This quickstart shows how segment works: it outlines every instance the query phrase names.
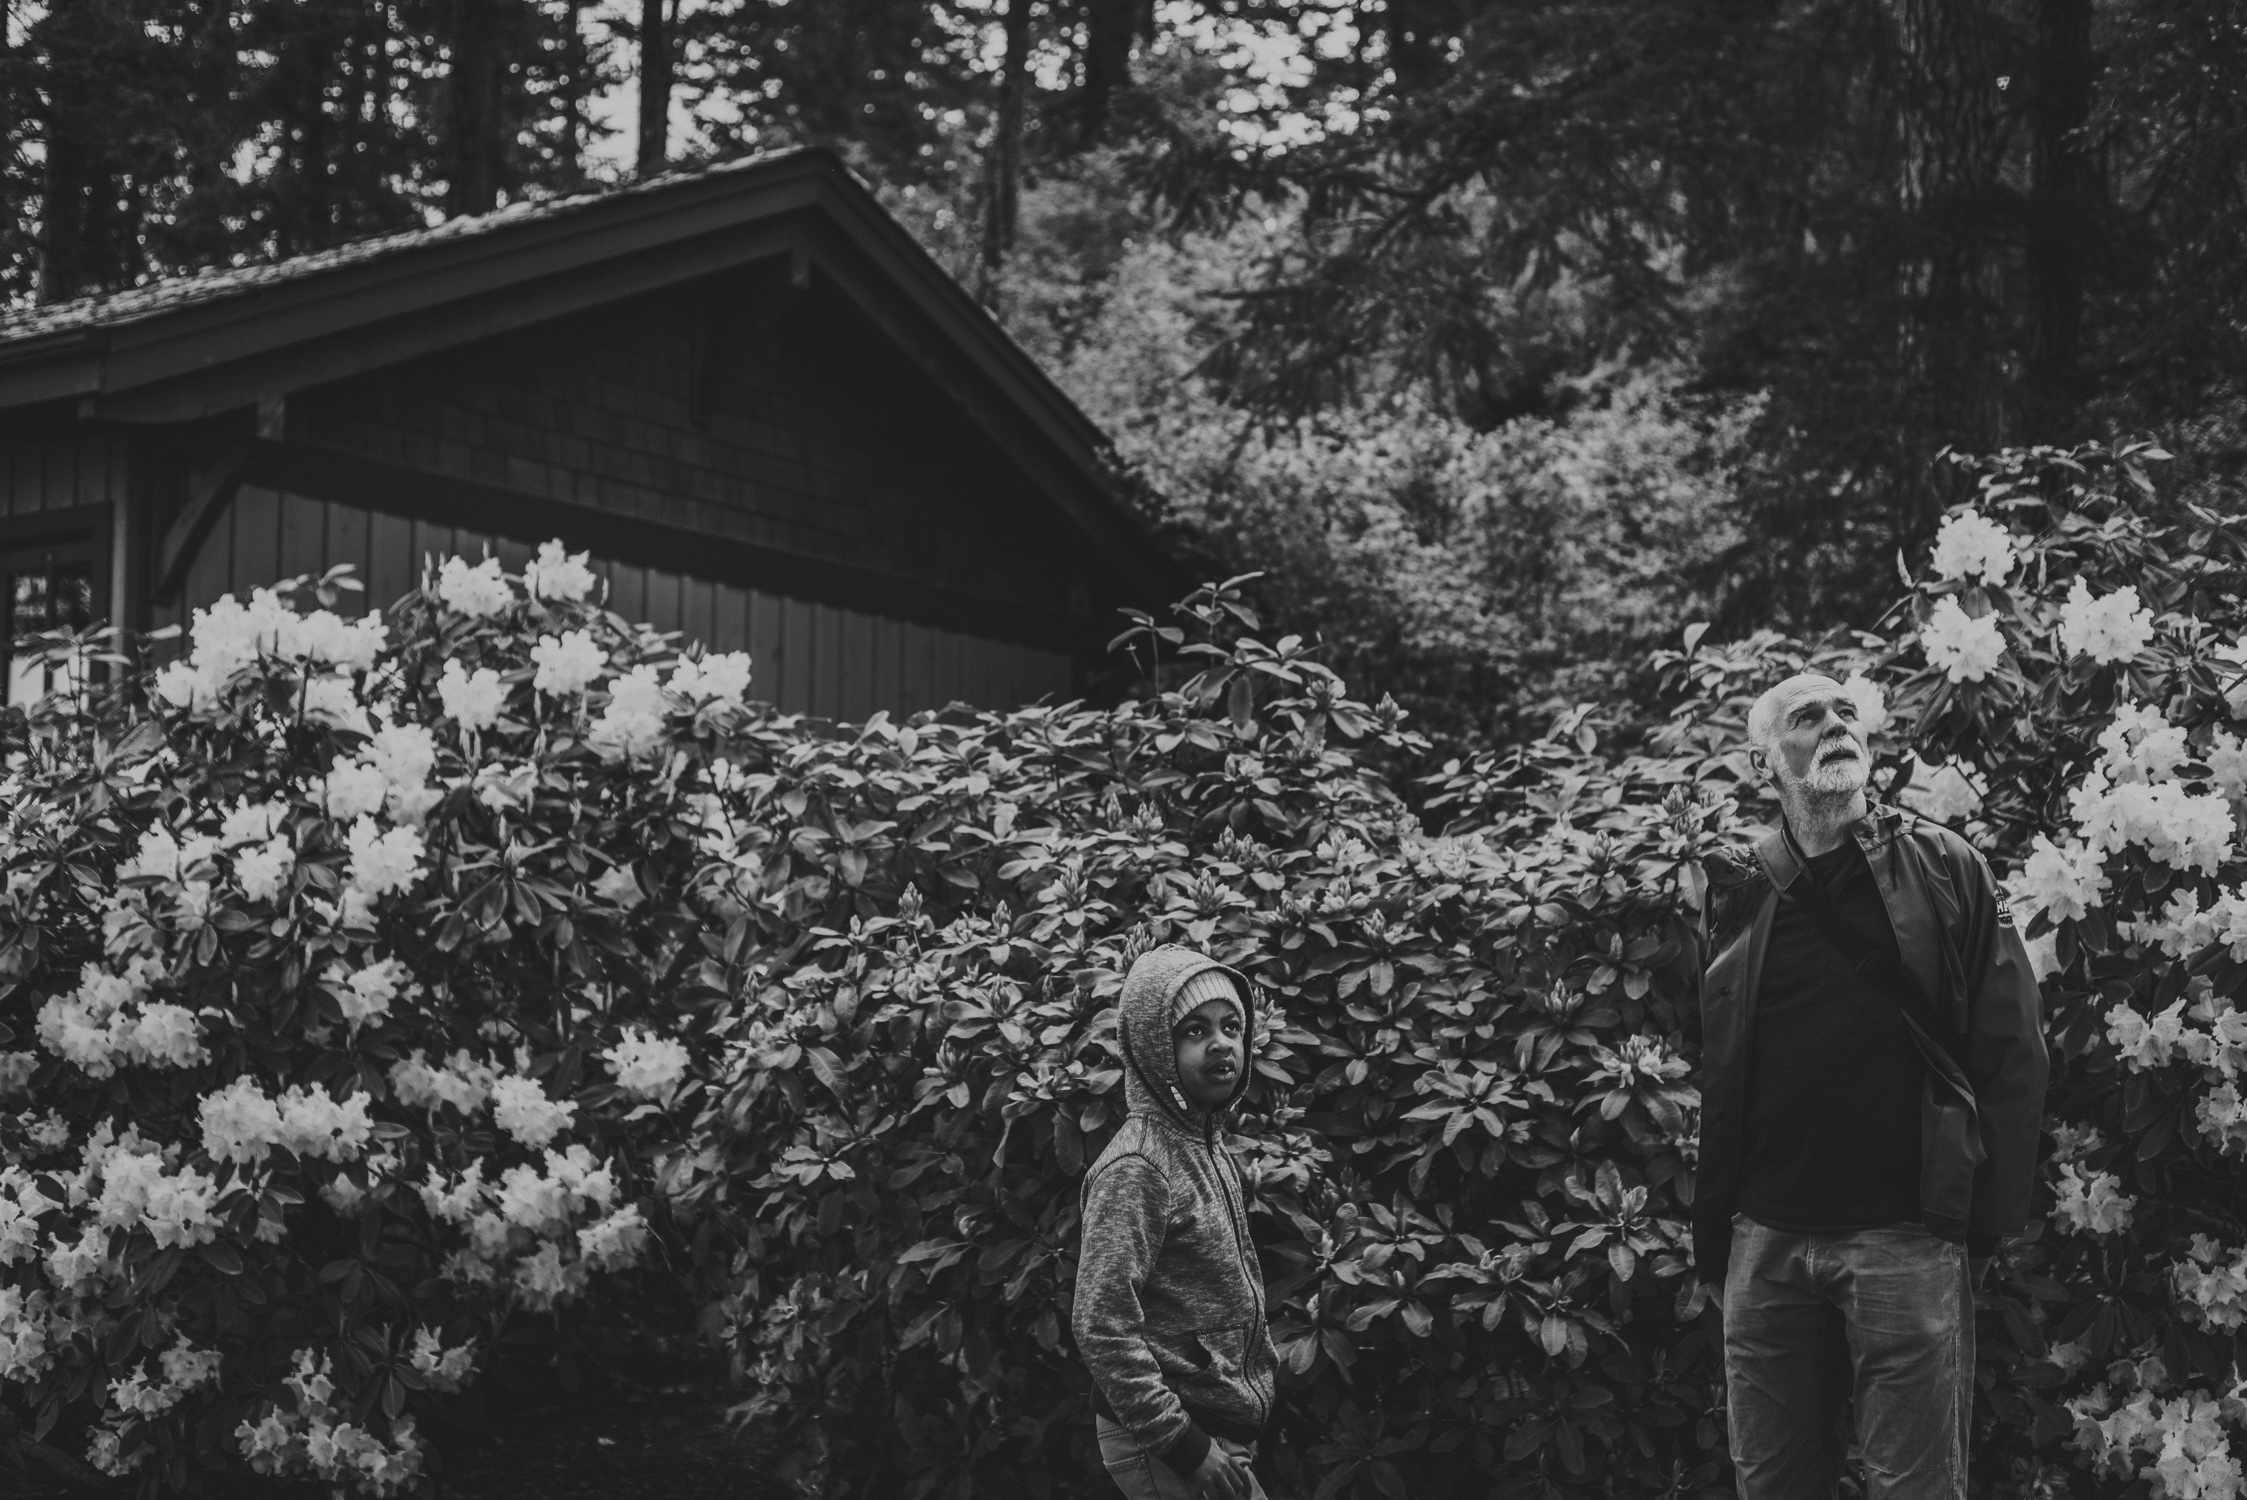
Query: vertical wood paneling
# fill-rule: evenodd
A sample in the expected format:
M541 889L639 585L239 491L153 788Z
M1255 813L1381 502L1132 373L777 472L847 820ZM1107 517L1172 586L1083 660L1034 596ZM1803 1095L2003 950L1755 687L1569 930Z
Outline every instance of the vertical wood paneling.
M749 619L750 601L748 591L731 585L714 587L714 620L712 631L715 649L722 652L746 651L751 649L749 642ZM753 669L762 670L764 663L753 656Z
M811 712L820 717L833 719L840 715L842 695L841 611L834 606L815 604L812 609L813 621L812 627Z
M681 582L681 628L688 642L699 642L714 651L719 649L715 644L718 634L715 615L716 588L709 582L685 577Z
M26 441L13 451L11 466L12 514L20 515L33 513L41 509L44 489L43 462L45 445Z
M292 494L281 497L279 576L285 578L306 575L318 576L329 566L326 531L327 505Z
M206 607L229 590L229 570L232 553L232 506L217 519L188 569L183 585L183 598L187 609Z
M813 605L794 599L782 600L781 655L783 665L779 703L784 713L812 712L813 690Z
M233 548L229 589L244 599L252 588L269 587L278 578L280 497L272 490L244 485L233 500Z
M417 585L418 574L413 523L405 519L371 511L368 529L368 587L370 604L385 609Z
M611 597L610 608L630 620L640 620L646 618L644 613L647 590L646 569L621 565L611 565Z
M681 580L677 575L651 568L647 575L647 593L643 618L660 631L670 632L682 630L681 608L682 596Z
M512 574L520 575L536 554L535 548L529 544L506 538L497 540L494 550L501 560L503 569Z
M876 702L876 633L873 617L848 609L839 611L841 627L840 653L837 665L840 683L839 714L845 720L859 722L870 716Z
M327 507L327 564L350 563L361 589L348 609L340 611L354 617L377 605L371 580L369 548L369 513L361 507L330 503Z
M758 697L778 705L780 701L778 694L783 668L782 640L783 616L782 602L777 596L752 590L749 594L748 647L759 675Z
M902 623L877 617L871 620L873 634L872 651L872 706L890 708L894 717L902 711L901 681Z

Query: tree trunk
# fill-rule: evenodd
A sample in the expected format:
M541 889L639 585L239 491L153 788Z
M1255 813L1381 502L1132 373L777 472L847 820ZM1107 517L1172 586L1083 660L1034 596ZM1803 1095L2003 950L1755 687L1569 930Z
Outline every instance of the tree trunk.
M637 170L643 178L662 172L668 160L668 115L674 76L674 45L671 22L665 8L665 0L642 0L640 35L641 54Z
M451 171L446 203L448 214L482 214L496 206L498 186L498 59L495 34L495 0L453 0L451 65L447 83L447 129Z
M982 251L982 292L987 298L991 284L1015 240L1019 217L1019 185L1026 110L1031 0L1009 0L1004 18L1004 48L994 136L986 156L986 210Z
M583 30L583 0L570 0L564 8L563 73L561 88L562 173L565 184L576 187L584 181L584 153L587 135L587 103L590 62Z
M1097 145L1106 130L1116 92L1130 86L1131 47L1142 15L1139 0L1085 0L1086 38L1083 61L1083 80L1080 101L1080 144L1085 147Z
M1899 342L1906 401L1937 417L1933 427L1955 426L1962 410L1975 439L1999 441L2003 405L1994 378L1987 313L1995 302L1993 244L1995 200L1992 149L1996 126L1995 74L1988 64L1989 33L1979 0L1892 0L1898 38L1898 202L1901 214Z
M2081 398L2079 363L2083 314L2084 246L2090 227L2095 171L2080 133L2090 115L2096 67L2091 48L2092 0L2040 0L2037 13L2038 45L2032 100L2034 143L2029 224L2029 262L2033 301L2029 380L2030 437L2055 442L2071 436Z

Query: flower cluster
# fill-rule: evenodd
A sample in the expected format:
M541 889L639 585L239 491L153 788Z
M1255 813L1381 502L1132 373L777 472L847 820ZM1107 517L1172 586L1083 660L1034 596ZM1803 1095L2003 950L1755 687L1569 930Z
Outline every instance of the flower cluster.
M314 701L346 684L332 673L363 673L370 669L386 644L387 627L377 614L349 622L324 609L302 614L271 589L256 589L246 606L230 595L192 613L192 646L186 658L168 665L155 677L154 692L161 701L200 715L218 706L239 673L261 664L305 671L303 691ZM315 672L318 667L332 669L328 676Z
M2145 1476L2164 1500L2237 1500L2244 1483L2241 1468L2229 1445L2223 1421L2239 1422L2246 1409L2235 1395L2220 1401L2197 1389L2166 1400L2150 1389L2141 1389L2129 1401L2116 1406L2104 1383L2066 1404L2076 1423L2073 1443L2094 1466L2125 1479Z
M246 1075L204 1098L198 1108L204 1149L216 1160L254 1165L263 1162L276 1146L300 1157L311 1157L341 1163L363 1155L373 1130L367 1095L353 1092L340 1101L331 1097L324 1084L292 1085L277 1097L267 1095Z
M652 1099L669 1094L685 1076L690 1060L686 1047L674 1038L653 1035L641 1030L628 1030L617 1043L602 1054L615 1076L618 1086L628 1094L641 1098Z
M2205 1234L2194 1234L2187 1255L2171 1267L2172 1292L2176 1304L2192 1322L2204 1328L2231 1331L2247 1323L2247 1248L2228 1252Z
M175 1003L149 998L149 989L164 978L160 962L142 954L129 959L118 974L90 961L83 966L76 990L47 999L38 1015L38 1035L42 1045L97 1078L109 1078L122 1066L189 1068L209 1060L196 1014Z
M2141 607L2136 586L2127 586L2103 596L2094 596L2082 577L2075 578L2060 611L2058 634L2063 649L2071 654L2088 654L2095 663L2106 664L2128 660L2144 650L2154 636L2154 622L2151 612Z
M309 1473L331 1483L351 1483L375 1497L397 1495L412 1487L421 1474L426 1454L409 1415L394 1420L388 1442L348 1419L332 1379L329 1358L304 1348L296 1353L294 1371L282 1381L292 1399L286 1406L274 1402L258 1419L243 1418L233 1433L241 1453L254 1473L273 1477Z
M1997 668L2005 652L2005 638L1996 614L1969 615L1959 604L1956 596L1946 595L1936 600L1919 636L1930 665L1944 671L1953 682L1976 682L1984 680Z
M527 1163L506 1169L495 1182L486 1180L480 1159L456 1177L432 1169L417 1191L432 1218L465 1230L466 1241L444 1261L445 1276L469 1285L505 1285L525 1306L542 1311L579 1296L595 1271L624 1269L638 1262L646 1247L649 1229L637 1203L612 1209L618 1193L612 1172L581 1145L545 1152L542 1167Z
M2010 534L2002 524L1974 510L1961 510L1948 515L1939 526L1933 552L1933 567L1938 577L1947 581L1976 580L1992 588L2003 584L2015 565L2016 551Z

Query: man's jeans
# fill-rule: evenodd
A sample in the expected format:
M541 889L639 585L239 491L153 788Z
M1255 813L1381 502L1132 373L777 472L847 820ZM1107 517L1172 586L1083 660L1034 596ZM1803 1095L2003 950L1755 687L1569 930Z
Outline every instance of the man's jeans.
M1847 1449L1848 1418L1853 1384L1855 1432L1865 1470L1867 1500L1964 1500L1974 1364L1973 1305L1965 1250L1914 1224L1814 1236L1771 1229L1743 1216L1735 1221L1722 1307L1730 1444L1742 1500L1831 1500Z

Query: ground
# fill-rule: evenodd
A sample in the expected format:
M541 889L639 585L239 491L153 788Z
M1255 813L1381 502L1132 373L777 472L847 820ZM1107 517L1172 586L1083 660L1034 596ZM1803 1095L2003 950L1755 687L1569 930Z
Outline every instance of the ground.
M730 1394L719 1380L668 1384L622 1383L603 1391L530 1403L495 1402L480 1430L444 1434L434 1484L437 1500L763 1500L777 1491L760 1478L752 1454L734 1437L723 1416ZM203 1491L212 1500L327 1500L325 1487L238 1481ZM0 1471L0 1493L29 1500L58 1500L96 1492L35 1483L20 1491L13 1476Z

